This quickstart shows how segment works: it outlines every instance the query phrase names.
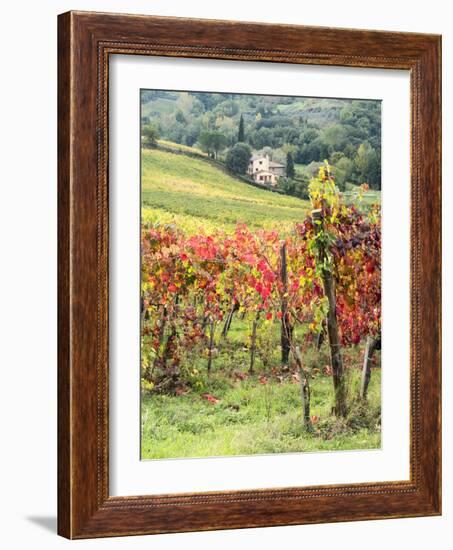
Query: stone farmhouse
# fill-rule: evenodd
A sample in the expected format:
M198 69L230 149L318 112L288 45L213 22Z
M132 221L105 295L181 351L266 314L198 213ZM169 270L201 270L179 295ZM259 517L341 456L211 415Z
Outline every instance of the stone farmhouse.
M279 177L285 175L285 165L277 163L270 160L268 154L264 155L252 155L247 170L247 174L253 177L255 182L267 185L276 186L278 182Z

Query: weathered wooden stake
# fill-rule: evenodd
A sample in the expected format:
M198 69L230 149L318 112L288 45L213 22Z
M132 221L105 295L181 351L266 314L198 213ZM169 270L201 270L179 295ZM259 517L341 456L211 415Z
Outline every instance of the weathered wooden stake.
M282 314L281 323L281 354L282 364L287 365L289 364L289 356L291 348L291 337L292 329L289 320L287 298L287 266L286 243L283 243L280 250L281 275L282 289L283 293L281 303L281 310Z
M211 373L212 361L212 351L214 340L214 323L213 319L210 319L209 325L210 329L209 344L208 352L208 356L207 371L209 375Z
M223 328L221 333L222 337L226 337L230 328L234 314L239 308L239 303L235 301L231 307L226 318Z
M175 326L173 325L169 334L167 338L160 363L161 369L165 370L167 366L167 361L174 341L177 335L177 331Z
M316 340L316 348L318 352L320 350L325 338L325 321L323 321L321 330L320 331L317 335Z
M298 366L300 379L301 391L302 410L303 412L302 417L302 421L305 428L310 429L312 428L311 418L310 411L310 389L308 377L305 372L302 361L302 356L300 350L297 345L294 349L294 354L296 362Z
M259 311L253 321L252 327L251 342L251 350L250 361L249 374L253 374L254 370L254 366L256 347L256 336L257 328L259 317Z
M339 334L336 311L336 305L335 282L331 271L323 268L322 275L324 291L329 303L329 311L327 317L327 330L330 350L334 389L335 393L335 404L334 411L337 416L345 416L347 411L346 404L346 389ZM318 233L322 228L323 219L321 210L312 210L312 217L314 224L315 232ZM327 254L325 248L325 244L318 244L318 259L321 265L325 265L327 258Z
M379 340L371 336L367 336L364 357L362 372L360 392L360 399L366 399L368 387L370 381L371 373L371 362L374 352L378 348Z

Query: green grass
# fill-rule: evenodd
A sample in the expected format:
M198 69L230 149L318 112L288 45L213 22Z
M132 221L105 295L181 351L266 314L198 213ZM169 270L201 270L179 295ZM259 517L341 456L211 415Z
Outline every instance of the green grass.
M204 152L198 148L185 145L165 140L161 139L157 140L158 146L164 149L170 149L176 152L193 154L197 155L201 157L208 157L207 153Z
M370 189L362 195L362 200L364 204L368 205L381 204L381 190ZM360 186L350 183L346 183L346 193L359 193ZM348 195L352 197L354 195Z
M342 450L380 448L380 442L380 369L373 369L369 392L369 403L359 411L356 403L347 419L341 420L330 415L333 400L332 377L320 375L311 381L312 401L311 413L318 417L312 434L303 429L301 418L300 384L288 382L280 383L273 379L266 385L260 384L256 375L238 383L219 374L212 375L199 391L176 397L165 395L145 395L142 400L142 459L184 457L197 457ZM206 390L221 401L213 405L200 395ZM357 389L359 372L351 369L352 387Z
M295 222L304 220L308 207L308 203L295 197L284 196L270 191L258 189L230 175L220 167L205 159L156 149L152 150L142 149L142 218L146 222L176 223L188 231L196 232L203 228L206 232L216 228L231 231L237 223L246 223L252 228L278 228L282 231L289 230Z
M346 419L339 419L331 415L334 399L332 377L324 374L323 367L329 364L329 351L325 343L318 352L312 345L304 354L305 367L311 372L311 414L317 417L313 433L309 433L302 427L300 383L292 378L292 370L281 368L279 341L280 335L279 324L275 322L267 323L260 327L259 351L256 358L254 375L248 375L250 356L248 336L250 332L249 320L235 317L226 340L220 337L220 326L216 332L213 366L211 376L206 373L206 356L199 350L184 358L181 366L184 378L188 381L185 394L176 396L144 392L142 398L142 459L196 457L338 450L373 449L380 447L380 414L381 368L373 368L366 406L357 400L359 390L362 345L350 348L343 353L347 379L349 414ZM202 397L207 393L219 399L219 403L214 404ZM260 378L266 376L267 384L260 383ZM376 352L376 365L380 360L380 352Z

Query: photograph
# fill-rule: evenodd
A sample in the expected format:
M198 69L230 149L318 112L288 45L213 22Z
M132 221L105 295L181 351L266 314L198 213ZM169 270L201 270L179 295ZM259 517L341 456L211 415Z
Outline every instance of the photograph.
M141 205L141 296L140 303L141 335L141 460L377 449L381 446L381 100L140 89Z

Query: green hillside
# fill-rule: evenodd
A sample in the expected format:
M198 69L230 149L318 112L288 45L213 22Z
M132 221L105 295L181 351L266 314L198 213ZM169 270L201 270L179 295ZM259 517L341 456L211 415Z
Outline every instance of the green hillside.
M189 232L197 232L202 227L206 232L219 227L231 232L237 223L247 223L250 227L261 228L277 228L281 231L304 219L308 208L308 202L292 197L257 188L233 177L221 168L208 160L157 149L142 149L142 216L144 222L175 223Z
M255 152L268 154L272 161L286 165L288 152L296 164L308 165L326 160L337 169L337 183L342 189L345 182L360 184L367 182L371 188L379 190L381 186L381 103L377 100L344 99L199 92L183 92L156 90L141 90L141 119L143 128L151 128L157 138L182 145L201 149L206 153L212 153L212 133L221 145L215 152L217 158L225 158L229 150L238 142L246 143ZM286 193L304 197L302 192Z

